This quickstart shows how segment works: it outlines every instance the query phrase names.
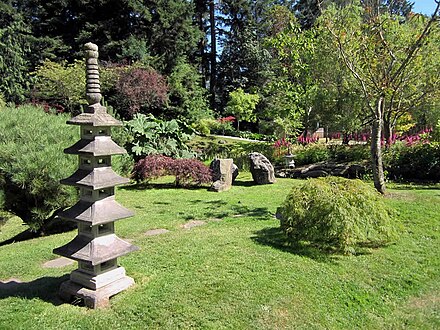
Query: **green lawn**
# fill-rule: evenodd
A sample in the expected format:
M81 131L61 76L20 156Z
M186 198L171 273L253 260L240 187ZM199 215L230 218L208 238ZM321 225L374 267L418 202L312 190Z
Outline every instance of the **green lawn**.
M249 174L240 174L237 184L230 191L221 193L208 192L204 189L175 189L163 183L148 189L129 187L117 189L117 198L122 204L136 211L136 216L116 223L118 236L132 240L141 249L119 260L136 282L135 286L111 299L111 308L104 310L89 310L83 307L61 304L56 296L58 286L76 266L69 266L59 269L42 268L43 263L57 257L50 251L74 238L76 232L71 232L0 246L0 280L16 278L24 282L12 289L0 288L0 329L278 329L440 329L440 190L394 185L386 201L398 210L399 241L385 248L367 250L358 256L326 255L312 249L296 251L285 244L273 214L284 199L291 186L301 181L280 178L275 185L252 186ZM19 220L14 218L1 227L0 242L12 237L24 229ZM180 227L190 220L204 220L208 224L187 230ZM156 236L144 236L146 230L164 228L171 232Z

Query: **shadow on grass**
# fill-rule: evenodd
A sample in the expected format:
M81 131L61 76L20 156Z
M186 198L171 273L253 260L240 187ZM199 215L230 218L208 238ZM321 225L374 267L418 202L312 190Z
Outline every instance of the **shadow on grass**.
M244 205L230 205L228 208L228 202L221 200L215 200L205 201L199 199L190 201L190 203L194 205L198 204L202 206L202 208L204 204L204 211L197 217L222 219L226 217L232 217L236 218L243 217L249 217L253 220L269 220L273 218L273 214L269 211L267 207L251 208ZM186 220L191 220L195 218L192 214L191 216L186 217Z
M397 182L397 181L388 185L389 188L393 190L440 190L440 186L438 183L432 182Z
M11 238L4 241L0 242L0 247L11 244L16 242L20 242L25 241L44 236L47 236L66 232L71 231L77 228L76 222L58 219L54 222L42 231L37 231L37 232L27 229Z
M37 298L50 303L56 306L60 305L64 303L58 296L58 290L62 282L63 282L69 279L69 275L67 274L60 277L42 277L29 282L21 282L13 280L6 282L0 282L0 299L5 299L11 297L17 297L31 300L32 299Z
M192 204L199 204L203 203L204 204L208 204L210 208L211 207L215 207L218 208L220 207L228 204L227 202L220 199L215 200L211 200L205 201L206 200L196 199L198 200L193 200L189 202Z
M332 263L336 263L336 256L329 251L325 251L314 246L302 244L294 244L288 241L288 240L281 228L277 227L267 228L261 230L254 233L256 236L252 237L252 240L258 244L263 245L269 246L285 252L301 256L307 257L316 261L321 262Z
M0 243L0 247L3 246L8 245L13 243L18 242L24 241L36 238L41 236L38 233L30 231L29 229L26 230L18 234L13 237L1 242Z
M233 216L243 216L250 217L256 220L269 220L273 219L274 215L269 211L267 207L264 207L250 208L244 205L232 205L230 209L234 212Z
M156 190L164 189L195 190L207 190L210 188L206 185L202 185L198 186L194 185L186 186L177 186L173 183L138 183L140 184L135 184L127 185L119 187L119 189L123 190L132 191L145 190L158 189Z
M246 181L236 180L235 182L234 180L233 186L249 187L257 185L252 181Z

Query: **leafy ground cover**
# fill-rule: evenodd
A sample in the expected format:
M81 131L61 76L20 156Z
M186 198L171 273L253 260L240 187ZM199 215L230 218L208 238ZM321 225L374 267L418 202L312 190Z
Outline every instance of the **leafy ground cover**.
M56 296L58 286L76 266L51 269L41 267L43 263L57 257L50 251L75 237L75 231L5 245L1 243L24 230L19 218L13 218L1 227L0 239L0 281L15 278L22 282L13 286L0 283L0 329L179 329L355 329L434 329L440 327L440 260L438 256L440 237L440 189L436 187L393 185L385 201L398 210L399 241L380 249L366 248L363 253L353 256L327 255L310 247L292 248L286 243L274 214L292 186L300 181L279 178L275 185L252 186L249 174L241 173L236 186L224 193L209 192L205 189L176 189L165 179L143 189L133 186L118 189L116 197L124 205L136 211L136 216L116 223L119 236L132 240L141 249L119 260L136 282L135 286L111 299L111 308L104 310L88 310L82 307L61 303ZM166 234L146 237L145 231L158 228L169 229ZM189 229L181 226L193 220L204 220L206 225Z

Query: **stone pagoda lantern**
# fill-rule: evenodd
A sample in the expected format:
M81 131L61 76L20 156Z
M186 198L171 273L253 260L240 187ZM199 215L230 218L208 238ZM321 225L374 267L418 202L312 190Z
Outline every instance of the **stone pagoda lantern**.
M72 207L60 213L61 218L78 222L78 235L69 243L61 247L54 249L53 253L78 261L78 269L70 273L70 280L63 283L60 288L60 296L67 301L77 298L83 299L86 306L93 308L103 307L109 304L109 298L133 285L135 280L125 275L125 269L117 264L117 258L137 249L138 248L116 236L114 222L118 220L132 216L132 212L115 201L115 185L128 184L129 180L120 176L113 171L111 165L111 156L127 153L111 139L111 127L123 124L108 114L106 108L100 104L101 98L98 65L98 47L94 44L88 42L85 46L87 73L87 100L89 104L85 112L71 119L66 123L80 126L81 139L72 146L63 151L67 154L79 155L79 167L77 171L67 178L60 181L64 184L78 187L80 191L80 200Z

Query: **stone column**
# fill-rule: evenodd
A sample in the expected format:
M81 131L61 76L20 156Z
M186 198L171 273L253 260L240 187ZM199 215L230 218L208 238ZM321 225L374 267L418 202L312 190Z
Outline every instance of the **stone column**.
M87 74L87 100L89 104L85 112L71 119L66 123L80 126L81 139L72 146L63 151L68 154L77 155L79 160L79 169L69 177L60 181L64 184L78 187L80 191L80 199L75 205L61 213L59 217L78 222L78 235L69 243L61 247L54 249L53 253L78 261L78 269L70 273L70 280L63 283L60 288L60 296L69 302L74 297L84 299L85 305L93 309L109 305L109 298L134 284L134 279L125 275L125 269L117 264L117 258L137 249L138 248L117 237L114 231L114 222L118 220L132 216L132 212L115 201L115 186L129 182L129 180L116 174L111 168L111 156L127 153L111 139L111 127L123 124L108 114L106 108L100 104L101 97L98 64L98 47L90 42L85 45Z

